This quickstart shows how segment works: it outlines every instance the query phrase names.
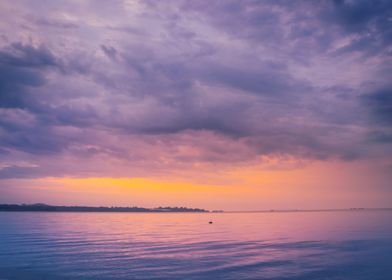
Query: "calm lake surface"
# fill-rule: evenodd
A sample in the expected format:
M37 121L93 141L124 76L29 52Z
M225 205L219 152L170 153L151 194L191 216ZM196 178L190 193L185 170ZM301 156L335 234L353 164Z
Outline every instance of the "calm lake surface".
M0 279L186 279L385 279L392 280L392 211L354 211L350 212L303 212L281 213L59 213L37 212L0 212Z

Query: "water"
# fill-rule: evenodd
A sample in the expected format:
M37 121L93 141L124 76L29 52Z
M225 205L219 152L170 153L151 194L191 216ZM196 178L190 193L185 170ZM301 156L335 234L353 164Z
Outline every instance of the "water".
M392 211L357 211L353 212L305 212L283 213L101 213L30 213L0 212L0 279L198 279L388 279L392 279Z

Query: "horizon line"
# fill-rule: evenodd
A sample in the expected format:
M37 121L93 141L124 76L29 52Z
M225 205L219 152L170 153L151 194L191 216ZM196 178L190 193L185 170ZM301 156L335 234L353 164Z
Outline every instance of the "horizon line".
M32 204L23 203L17 204L19 203L0 203L0 206L3 205L31 206L37 206L60 207L67 207L72 208L72 207L95 208L130 208L128 209L134 208L150 210L159 209L164 209L175 208L182 209L180 208L191 210L189 209L202 210L206 213L263 213L302 212L322 212L355 211L391 211L392 207L361 207L339 208L331 208L309 209L276 209L272 208L270 209L248 210L210 210L202 208L197 207L195 208L191 207L179 206L161 206L153 207L131 206L97 206L75 205L55 205L43 203L30 203Z

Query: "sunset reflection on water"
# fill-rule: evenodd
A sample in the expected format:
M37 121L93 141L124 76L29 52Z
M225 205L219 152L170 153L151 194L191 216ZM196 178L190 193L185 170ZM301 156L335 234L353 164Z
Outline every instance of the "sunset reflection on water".
M0 276L7 279L67 279L71 278L94 279L208 279L281 279L285 277L292 279L341 279L364 279L371 274L377 275L375 279L386 279L391 271L391 211L349 211L345 212L231 213L0 213L0 244L2 249L0 253Z

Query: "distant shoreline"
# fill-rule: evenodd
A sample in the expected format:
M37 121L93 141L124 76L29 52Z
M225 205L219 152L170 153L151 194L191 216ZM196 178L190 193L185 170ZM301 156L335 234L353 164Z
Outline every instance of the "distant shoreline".
M329 209L279 209L259 210L237 211L231 211L215 210L211 211L198 208L176 207L159 207L155 208L133 207L108 207L100 206L102 207L86 206L58 206L42 204L38 203L39 204L0 204L0 212L97 212L103 213L107 212L112 213L214 213L212 214L221 213L285 213L308 212L350 212L373 211L392 211L392 208L351 208Z
M120 212L143 213L205 213L209 212L208 210L196 208L178 207L160 207L154 208L132 207L104 207L82 206L57 206L42 204L24 204L20 205L16 204L0 204L0 212Z
M343 208L339 209L279 209L263 210L235 211L224 211L224 213L285 213L306 212L351 212L372 211L392 211L392 208Z

